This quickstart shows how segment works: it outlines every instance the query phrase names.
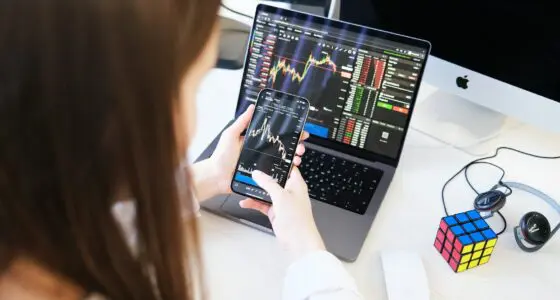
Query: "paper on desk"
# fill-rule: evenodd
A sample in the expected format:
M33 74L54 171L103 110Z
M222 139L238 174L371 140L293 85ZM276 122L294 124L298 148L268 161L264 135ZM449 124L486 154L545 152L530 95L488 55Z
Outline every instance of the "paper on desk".
M426 273L420 256L416 252L396 251L391 251L387 252L383 252L381 256L385 279L387 294L389 300L429 300L430 294Z

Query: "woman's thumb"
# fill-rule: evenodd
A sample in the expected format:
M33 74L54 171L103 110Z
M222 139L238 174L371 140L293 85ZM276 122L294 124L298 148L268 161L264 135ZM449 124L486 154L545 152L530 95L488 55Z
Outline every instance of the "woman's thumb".
M252 177L258 185L260 187L270 194L270 195L273 199L276 195L279 195L282 191L282 187L271 177L263 172L258 170L254 170L252 173Z
M248 126L252 117L254 110L255 107L252 103L247 109L230 127L230 128L236 135L240 135Z
M293 166L289 177L286 183L286 188L305 188L306 191L307 189L307 185L304 180L297 166Z

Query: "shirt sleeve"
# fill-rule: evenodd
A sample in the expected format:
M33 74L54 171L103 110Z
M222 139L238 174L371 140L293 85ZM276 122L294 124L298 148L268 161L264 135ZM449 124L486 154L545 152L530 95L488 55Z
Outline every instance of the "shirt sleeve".
M307 255L292 264L288 269L285 280L283 290L283 300L361 300L363 299L358 290L354 280L346 270L340 261L333 255L326 251L317 251Z

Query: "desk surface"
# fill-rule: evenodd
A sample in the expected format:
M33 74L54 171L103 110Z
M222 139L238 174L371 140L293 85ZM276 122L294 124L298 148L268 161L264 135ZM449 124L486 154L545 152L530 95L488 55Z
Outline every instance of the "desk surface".
M521 193L511 196L503 211L508 223L508 229L500 238L490 261L487 265L455 275L432 246L440 218L444 215L440 197L441 187L447 179L466 163L476 158L462 151L446 146L413 130L407 137L397 173L370 231L361 253L356 262L344 264L353 275L366 299L387 299L380 256L380 251L407 250L419 253L424 263L433 299L559 299L560 240L558 236L539 252L531 254L522 252L515 243L512 231L522 215L530 210L540 211L548 217L552 224L560 223L560 217L542 201ZM273 236L203 211L201 218L203 250L206 260L206 273L212 299L279 299L286 267L290 263ZM233 116L238 95L242 72L215 69L205 78L198 95L198 132L188 152L192 161L197 156ZM545 161L504 152L495 161L507 170L506 180L519 181L537 187L556 199L560 199L558 184L560 161ZM506 132L492 142L496 145L507 145L534 153L554 155L560 153L560 135L544 132L527 125ZM449 211L453 213L470 209L474 198L463 177L458 177L449 187L446 193ZM473 184L483 190L495 182L496 171L482 167L472 171ZM435 88L423 83L418 101L425 99ZM502 225L499 220L491 220L490 224L499 232Z

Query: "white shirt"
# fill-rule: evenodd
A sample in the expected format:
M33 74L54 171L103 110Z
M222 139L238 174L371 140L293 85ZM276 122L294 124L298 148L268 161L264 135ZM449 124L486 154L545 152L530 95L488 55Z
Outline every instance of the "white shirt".
M288 268L284 282L282 300L359 300L363 299L358 291L354 280L345 269L340 260L330 253L326 251L318 251L309 254L292 263ZM124 234L130 248L136 253L137 246L137 232L133 225L135 217L135 210L133 202L119 202L113 208L114 217L119 221Z
M354 280L348 273L340 261L333 255L326 251L320 251L311 253L295 262L289 267L285 279L282 300L354 300L363 299L358 291Z

